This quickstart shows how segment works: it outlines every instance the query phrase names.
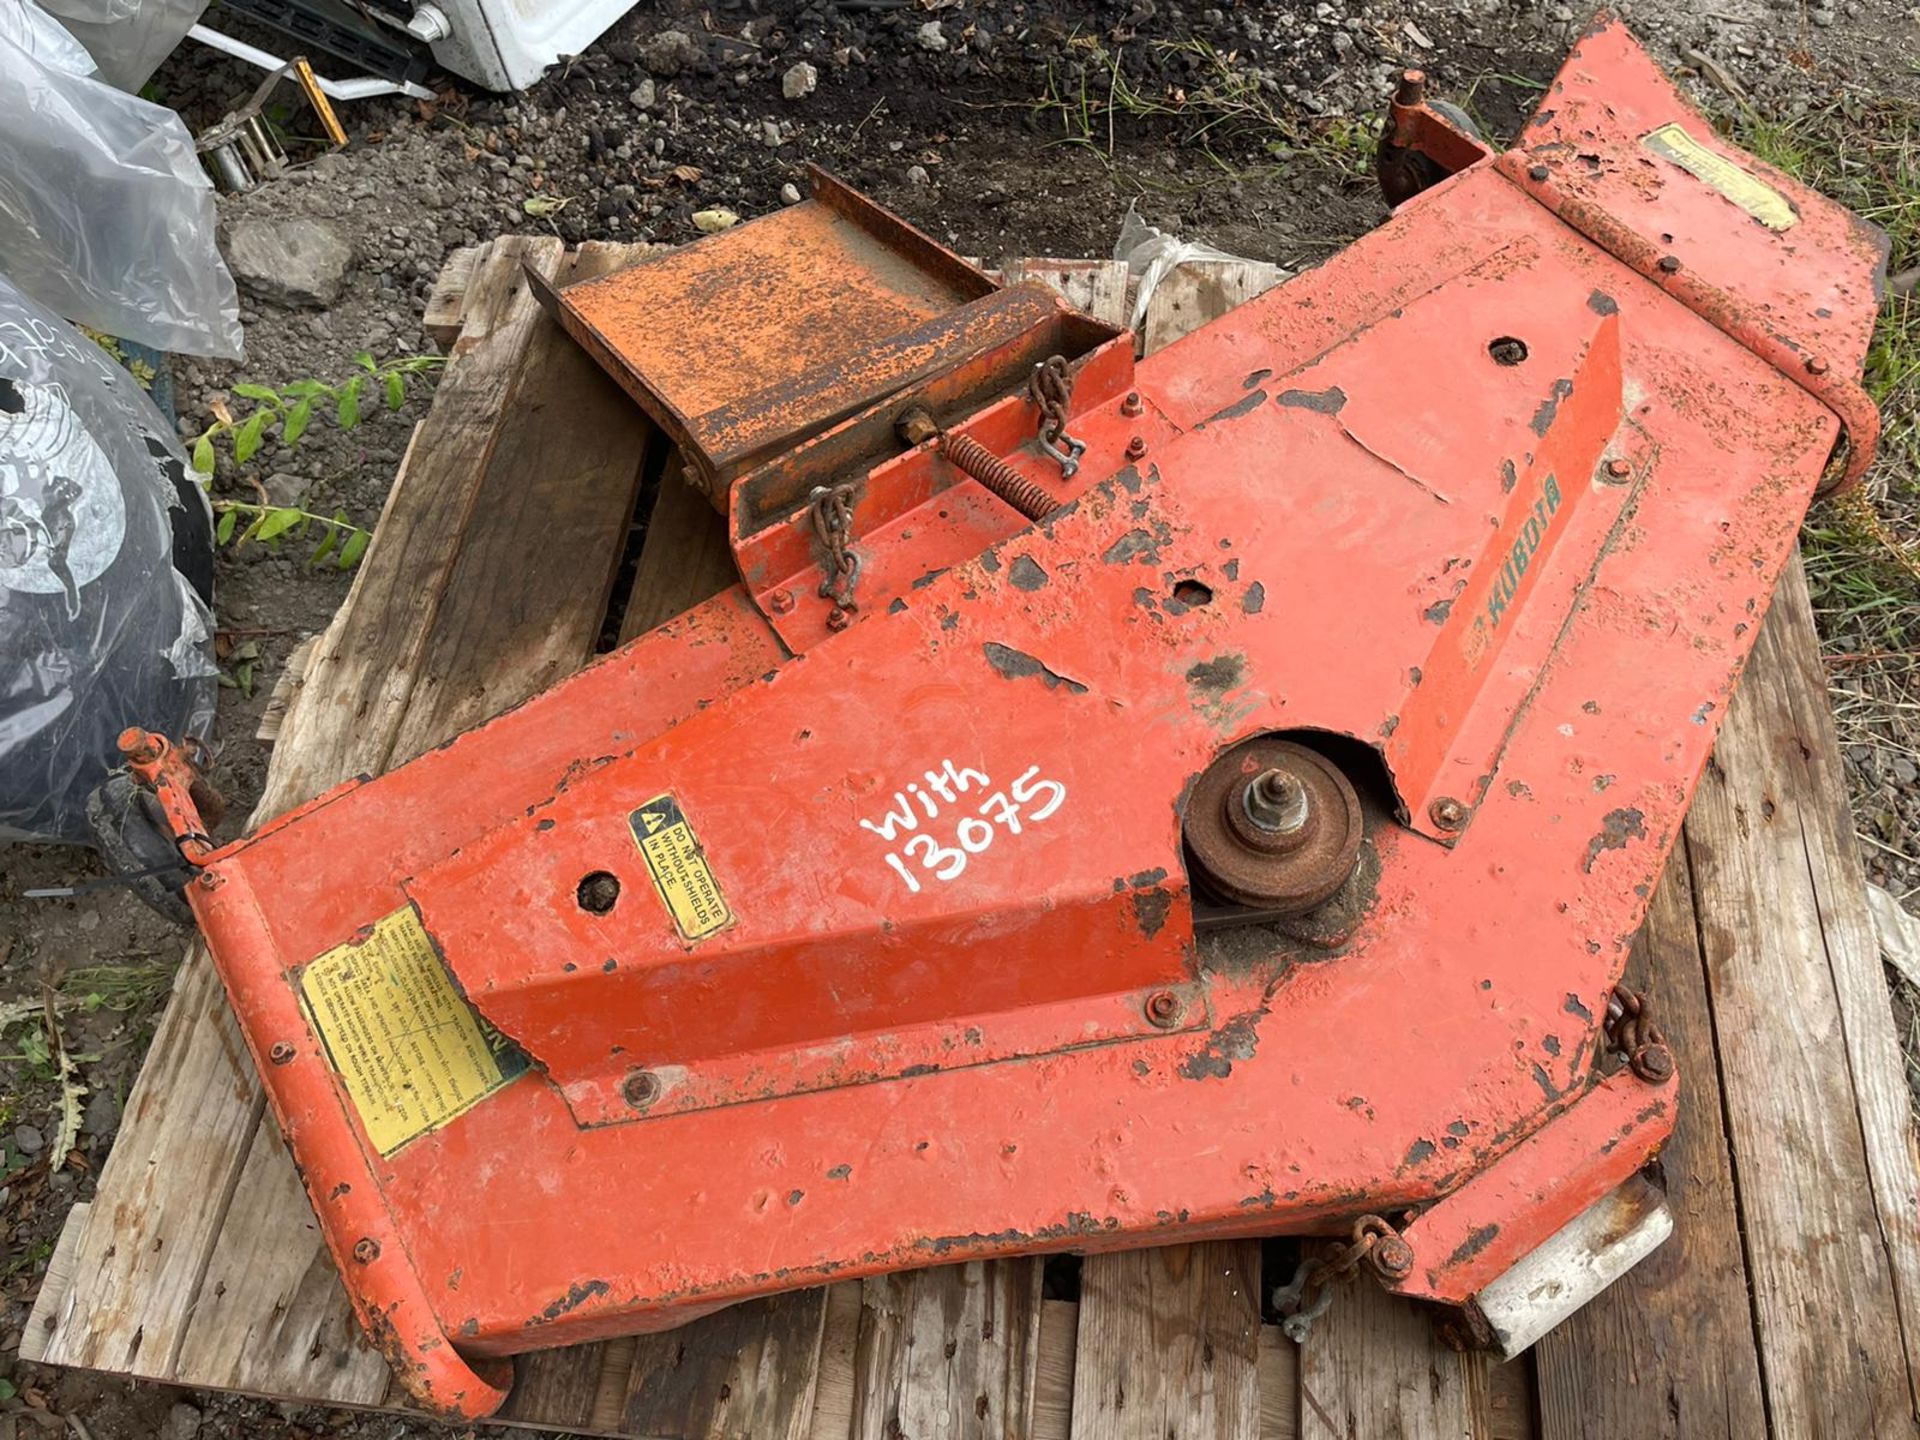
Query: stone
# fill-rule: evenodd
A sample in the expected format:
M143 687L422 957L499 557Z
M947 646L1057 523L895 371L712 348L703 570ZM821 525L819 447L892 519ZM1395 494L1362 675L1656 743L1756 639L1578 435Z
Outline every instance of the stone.
M655 75L666 77L676 76L700 60L701 52L687 33L676 29L667 29L659 32L641 44L638 51L641 63Z
M655 105L657 97L656 84L652 78L644 78L629 95L629 102L640 110L650 110Z
M24 1155L34 1155L39 1153L45 1148L46 1142L42 1132L36 1127L30 1124L23 1123L16 1126L13 1136L15 1145Z
M288 472L275 472L269 476L264 485L268 502L274 506L302 508L312 483L307 477Z
M782 91L784 98L791 101L802 99L813 93L817 86L818 72L815 66L803 60L789 68L782 77Z
M232 227L227 248L228 264L237 282L258 297L281 306L326 309L340 298L353 257L353 247L346 233L334 223L308 216L276 220L244 220Z
M924 50L931 52L945 52L950 44L939 21L930 21L921 25L916 33L918 44Z
M202 1422L201 1412L193 1406L185 1403L176 1403L169 1412L165 1428L165 1440L195 1440L200 1430Z
M691 218L694 226L704 234L718 233L738 223L739 217L736 213L728 209L717 207L693 213Z
M81 1129L85 1134L98 1138L110 1137L116 1130L120 1119L120 1106L116 1096L111 1090L99 1089L93 1092L86 1105Z
M789 181L781 187L780 195L783 202L790 205L800 203L803 197L797 186Z
M917 186L926 186L931 183L928 171L923 166L913 165L907 170L906 177L909 182Z
M762 122L761 130L763 143L769 148L777 148L782 142L782 136L779 124L771 119Z

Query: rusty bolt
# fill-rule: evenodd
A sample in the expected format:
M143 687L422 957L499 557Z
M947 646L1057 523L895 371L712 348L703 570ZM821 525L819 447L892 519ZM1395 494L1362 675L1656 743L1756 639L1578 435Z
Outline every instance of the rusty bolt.
M1382 1277L1393 1280L1402 1279L1412 1272L1414 1261L1414 1254L1410 1245L1402 1238L1396 1235L1388 1235L1379 1239L1368 1252L1368 1258L1371 1265Z
M635 1109L643 1109L651 1105L659 1096L661 1087L660 1082L654 1074L641 1070L636 1070L628 1075L622 1085L622 1094L627 1103Z
M1394 98L1394 103L1408 107L1416 107L1425 103L1426 78L1423 71L1411 68L1402 72Z
M1429 808L1429 815L1435 825L1445 830L1457 830L1463 827L1467 819L1467 808L1458 800L1448 797L1440 797L1433 801Z
M1654 1042L1638 1048L1631 1057L1630 1065L1636 1075L1651 1083L1663 1083L1674 1074L1675 1064L1671 1051L1664 1043Z
M1243 801L1248 818L1261 830L1277 834L1293 833L1301 829L1308 819L1309 803L1307 791L1297 776L1275 766L1260 773L1246 786Z
M830 630L837 632L845 630L851 625L853 618L851 611L842 606L837 605L832 608L827 618L827 625Z
M270 1050L269 1057L274 1065L284 1065L291 1062L295 1057L296 1051L293 1045L284 1041L274 1043Z
M1128 443L1125 453L1128 459L1136 460L1144 456L1147 452L1147 443L1142 436L1134 436Z
M1823 356L1810 356L1805 362L1805 368L1809 374L1817 376L1826 374L1830 366Z
M1606 474L1613 479L1626 479L1631 473L1631 464L1623 458L1614 458L1607 461L1605 468Z
M791 613L795 607L795 598L790 589L782 588L774 591L768 596L768 607L773 613L783 615Z
M378 1241L370 1237L362 1237L353 1248L352 1255L356 1262L363 1265L371 1264L381 1255L381 1247Z
M1550 169L1544 165L1534 165L1528 169L1528 178L1535 182L1546 182L1550 177Z
M1127 417L1136 417L1143 413L1144 407L1140 394L1136 391L1130 391L1125 395L1120 408L1120 413Z
M1658 262L1658 269L1662 272L1668 274L1674 274L1683 267L1678 257L1671 255L1664 255Z
M1172 991L1163 990L1154 992L1147 997L1144 1008L1146 1017L1150 1023L1159 1028L1169 1028L1178 1023L1182 1012L1182 1005L1178 996Z

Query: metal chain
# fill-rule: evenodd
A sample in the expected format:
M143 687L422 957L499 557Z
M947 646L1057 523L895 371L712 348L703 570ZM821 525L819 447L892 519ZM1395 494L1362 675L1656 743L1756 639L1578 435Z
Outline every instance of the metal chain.
M1305 1342L1314 1323L1331 1307L1334 1284L1351 1276L1368 1260L1376 1272L1386 1278L1400 1278L1412 1269L1412 1251L1386 1219L1376 1215L1364 1215L1355 1220L1348 1243L1324 1258L1303 1258L1289 1284L1275 1289L1273 1302L1282 1315L1282 1332L1297 1344Z
M1613 988L1608 1004L1605 1032L1609 1048L1627 1056L1630 1068L1641 1078L1657 1084L1673 1075L1674 1062L1663 1032L1655 1020L1650 997L1620 984Z
M834 603L827 623L834 629L844 628L851 620L851 612L857 608L854 592L860 569L859 557L850 549L849 541L855 489L849 482L837 485L814 487L810 497L810 516L813 528L825 551L826 557L818 593Z
M1038 441L1041 449L1059 464L1063 478L1071 479L1077 470L1086 445L1067 433L1067 417L1072 395L1073 381L1063 356L1055 355L1034 367L1029 378L1029 396L1040 411Z

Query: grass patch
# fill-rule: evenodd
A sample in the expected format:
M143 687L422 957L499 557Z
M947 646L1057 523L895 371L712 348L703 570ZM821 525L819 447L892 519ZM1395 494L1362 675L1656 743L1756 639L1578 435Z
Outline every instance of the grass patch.
M1883 306L1865 367L1865 385L1881 409L1883 428L1877 462L1863 484L1851 494L1814 508L1803 535L1803 550L1843 745L1870 747L1883 767L1900 757L1920 764L1920 299L1895 293ZM1746 109L1726 123L1732 138L1753 154L1833 198L1885 230L1890 240L1889 275L1898 278L1920 268L1920 104L1897 99L1845 96L1790 119L1774 119ZM1861 834L1871 850L1904 862L1908 874L1920 874L1920 858L1889 816L1886 826L1862 816Z

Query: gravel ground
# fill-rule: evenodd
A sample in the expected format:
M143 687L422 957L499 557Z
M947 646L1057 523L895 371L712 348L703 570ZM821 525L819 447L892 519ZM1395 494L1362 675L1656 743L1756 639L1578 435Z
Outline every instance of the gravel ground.
M343 108L353 145L221 207L228 240L249 226L308 220L349 247L343 290L324 306L243 295L249 357L240 365L176 362L184 435L248 411L233 385L345 380L359 351L392 363L422 352L421 307L448 250L507 232L677 243L696 237L695 213L725 207L746 218L790 202L817 162L968 255L1106 254L1129 203L1158 225L1251 257L1309 266L1384 218L1368 167L1374 126L1396 70L1419 64L1496 138L1514 129L1587 16L1583 8L1486 0L1297 0L1261 5L1013 2L645 3L600 42L520 97L484 96L449 83L434 103L370 102ZM48 1026L33 1020L0 1036L0 1303L0 1396L0 1439L67 1433L53 1416L74 1415L96 1440L440 1436L435 1426L123 1384L17 1364L19 1331L68 1205L89 1195L181 950L180 935L113 890L65 902L22 902L21 890L94 872L76 852L23 847L0 855L0 1000L45 995L84 1094L80 1144L64 1164L50 1164L61 1094ZM1916 103L1914 12L1874 0L1829 7L1721 0L1710 13L1677 0L1627 5L1628 18L1705 106L1782 145L1851 121L1835 97ZM1915 905L1920 883L1920 706L1912 687L1920 585L1855 525L1836 525L1814 558L1829 645L1844 658L1833 669L1850 776L1873 875ZM335 564L307 565L308 544L223 551L218 616L234 688L224 690L218 783L243 816L260 791L266 751L251 738L272 679L297 641L325 625L349 582ZM372 402L351 430L320 417L296 447L271 440L243 467L222 441L217 498L290 504L371 527L432 380L425 372L398 413ZM201 129L252 89L253 74L198 51L174 57L150 90ZM1904 392L1875 495L1880 531L1912 539L1913 426ZM1843 584L1864 564L1884 578L1870 603Z

